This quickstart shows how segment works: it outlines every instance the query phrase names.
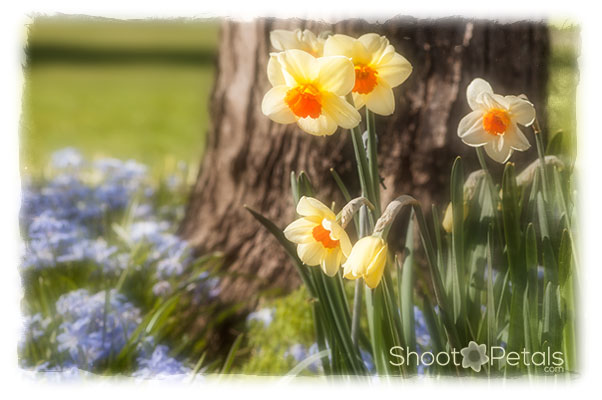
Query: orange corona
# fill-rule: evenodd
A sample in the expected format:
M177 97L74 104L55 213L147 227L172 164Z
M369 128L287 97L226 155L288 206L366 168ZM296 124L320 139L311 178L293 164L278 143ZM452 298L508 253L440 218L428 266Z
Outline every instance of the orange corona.
M352 91L361 94L368 94L373 90L377 83L377 76L378 72L369 66L359 65L354 66L355 72L355 83L354 87Z
M321 108L322 108L319 90L315 88L312 84L304 84L288 90L285 97L285 102L291 110L296 116L301 118L310 117L315 119L319 117L321 113Z
M320 224L313 228L312 235L316 241L320 242L324 247L330 249L335 248L339 246L339 240L332 240L330 236L330 232L326 229Z
M505 133L510 123L510 118L507 111L500 109L492 109L484 114L483 119L483 126L484 130L493 135L500 135Z

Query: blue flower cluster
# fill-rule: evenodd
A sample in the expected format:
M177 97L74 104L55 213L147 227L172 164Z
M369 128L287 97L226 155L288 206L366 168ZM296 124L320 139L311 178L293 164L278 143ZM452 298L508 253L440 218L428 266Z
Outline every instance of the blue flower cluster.
M115 283L132 272L141 272L150 279L148 289L156 296L166 296L174 292L177 283L184 281L193 306L217 295L219 282L207 272L193 272L194 256L188 243L172 233L173 225L173 210L162 213L154 195L158 190L149 178L146 166L131 160L125 161L109 158L88 162L72 147L53 153L47 177L40 181L24 180L20 218L24 245L24 255L21 266L22 275L57 271L58 266L69 266L75 269L89 268L101 278L92 281ZM25 317L23 341L19 344L21 352L29 342L42 338L50 338L49 325L54 324L56 355L50 360L35 359L22 362L24 367L37 371L60 371L78 377L78 370L95 371L120 352L141 323L143 311L116 289L103 290L79 288L55 297L55 315L45 316L36 309L28 311L33 315ZM144 378L189 373L190 369L168 354L170 350L165 346L156 344L152 337L144 337L136 348L135 377ZM172 176L164 186L169 190L175 190L184 182Z
M125 345L140 322L140 311L130 303L126 301L125 297L114 290L101 292L91 295L84 289L78 289L60 297L56 304L57 314L63 321L60 326L57 338L58 350L67 354L68 361L84 369L92 369L101 361L112 355L116 355Z

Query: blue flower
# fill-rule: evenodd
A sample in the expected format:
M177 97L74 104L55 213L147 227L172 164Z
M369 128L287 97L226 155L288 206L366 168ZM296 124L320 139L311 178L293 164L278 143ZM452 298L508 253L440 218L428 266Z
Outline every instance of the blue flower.
M154 378L162 379L176 375L190 374L191 369L174 358L170 357L168 347L163 345L158 345L150 355L143 355L137 359L138 365L138 370L131 376L145 379Z
M262 309L252 312L248 315L246 319L247 323L253 321L257 321L263 324L264 328L266 328L272 323L274 316L275 312L275 308L262 308Z

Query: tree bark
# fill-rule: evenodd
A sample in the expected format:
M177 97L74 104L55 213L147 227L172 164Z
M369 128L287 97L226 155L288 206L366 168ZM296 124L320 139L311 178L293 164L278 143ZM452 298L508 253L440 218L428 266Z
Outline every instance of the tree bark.
M333 167L349 185L352 195L359 193L351 140L347 131L341 130L331 137L314 137L299 130L294 124L286 126L274 123L261 113L261 101L270 86L265 72L270 51L269 34L272 29L308 28L316 32L327 30L356 36L368 32L376 32L387 36L398 52L405 56L414 67L410 78L395 90L397 112L391 117L377 117L380 171L386 187L382 196L383 206L400 194L409 194L417 198L428 211L433 204L444 207L449 199L449 176L454 158L458 155L464 157L466 172L479 168L474 150L461 142L456 133L458 122L469 110L465 97L465 89L473 78L481 77L491 82L495 91L504 94L526 94L535 105L542 123L546 94L548 43L547 27L542 23L520 22L508 24L457 19L421 20L410 18L396 18L381 24L371 24L362 20L348 20L333 24L296 20L259 19L251 22L223 21L220 40L217 76L213 92L210 113L212 120L206 151L180 233L201 252L220 250L225 254L222 300L243 301L251 308L260 291L268 289L289 290L300 284L296 271L274 238L249 215L242 205L248 204L283 227L295 218L290 189L290 171L306 171L318 190L317 197L327 204L334 200L340 207L343 200L328 170ZM527 153L515 153L512 159L518 164L535 157L533 140L533 147Z

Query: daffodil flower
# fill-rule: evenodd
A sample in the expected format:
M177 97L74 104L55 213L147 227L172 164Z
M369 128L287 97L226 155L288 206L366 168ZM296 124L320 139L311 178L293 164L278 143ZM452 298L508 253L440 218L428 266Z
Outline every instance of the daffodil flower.
M380 282L386 265L388 253L388 247L385 241L381 237L375 236L367 236L360 239L353 247L347 261L343 264L344 272L344 277L348 279L353 280L363 277L367 285L371 288L376 288Z
M475 78L467 88L467 100L470 107L473 111L464 117L460 122L458 128L458 135L465 144L474 147L483 146L487 155L497 162L504 163L512 156L513 150L524 151L530 148L530 143L516 124L528 126L534 122L536 113L532 104L528 101L516 96L502 96L494 93L489 83L480 78Z
M348 58L341 56L315 58L309 53L299 50L289 50L271 55L268 64L268 78L273 87L265 95L262 102L262 112L273 121L284 124L296 123L303 131L317 136L332 135L339 126L350 129L358 125L361 118L356 109L345 100L344 96L351 92L355 81L355 75L352 63Z
M306 265L313 266L319 265L326 275L335 276L343 260L349 256L352 248L348 235L342 227L337 223L335 214L326 206L317 199L303 196L299 201L297 207L297 213L303 217L298 219L285 228L284 235L290 241L297 244L297 252L299 257Z
M278 29L272 31L270 34L270 40L273 47L279 51L283 51L295 49L306 51L315 57L322 57L325 39L316 35L307 29L302 31L299 28L292 31L288 30L282 30Z
M370 111L384 116L393 114L395 107L395 101L392 89L405 81L411 73L412 67L404 57L397 53L386 37L373 33L368 33L356 39L346 35L336 34L327 39L324 46L324 56L342 55L351 59L354 65L355 77L355 83L353 89L353 98L356 108L359 109L365 105Z

